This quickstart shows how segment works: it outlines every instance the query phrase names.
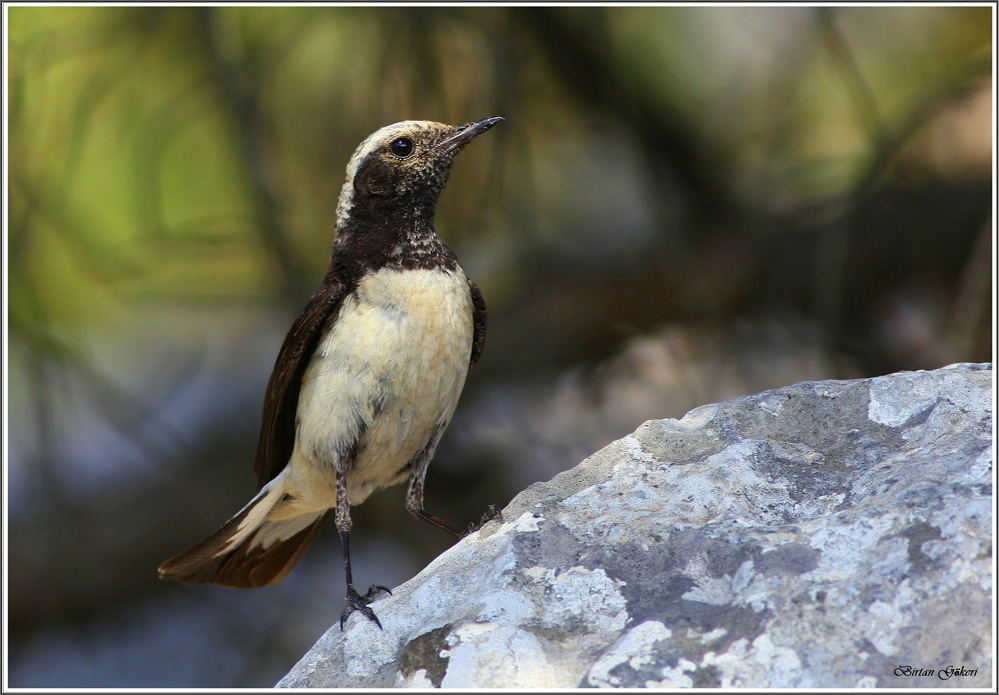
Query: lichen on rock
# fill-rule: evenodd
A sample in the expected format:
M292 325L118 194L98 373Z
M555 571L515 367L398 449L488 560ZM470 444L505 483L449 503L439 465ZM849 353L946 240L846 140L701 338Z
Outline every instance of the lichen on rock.
M992 681L992 365L961 364L934 371L900 373L868 380L808 382L690 411L684 419L651 421L548 482L532 485L509 504L502 516L439 557L419 575L374 604L385 630L357 617L327 633L278 685L293 687L782 687L986 687Z

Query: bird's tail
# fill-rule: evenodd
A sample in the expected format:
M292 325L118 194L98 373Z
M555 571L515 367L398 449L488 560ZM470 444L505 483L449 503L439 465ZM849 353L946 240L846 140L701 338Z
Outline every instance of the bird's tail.
M277 583L291 571L326 520L331 510L309 511L292 516L288 513L293 508L285 484L285 475L281 474L270 482L237 514L215 533L204 541L164 562L159 568L159 577L195 583L210 583L243 588L254 588Z

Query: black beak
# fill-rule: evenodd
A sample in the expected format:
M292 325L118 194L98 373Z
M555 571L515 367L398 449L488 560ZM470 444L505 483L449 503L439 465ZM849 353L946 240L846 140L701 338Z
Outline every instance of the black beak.
M491 117L482 120L457 126L453 134L438 144L436 147L446 153L454 153L463 148L466 144L479 135L485 132L504 119L501 117Z

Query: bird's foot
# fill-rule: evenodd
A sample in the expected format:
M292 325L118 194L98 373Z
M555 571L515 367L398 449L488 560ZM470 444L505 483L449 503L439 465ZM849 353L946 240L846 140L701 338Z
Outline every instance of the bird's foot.
M470 523L467 530L462 537L468 536L482 528L485 524L494 519L498 519L502 522L502 516L500 508L494 504L490 504L478 523Z
M343 631L345 622L350 615L355 611L359 611L366 617L371 620L382 630L380 622L368 604L374 600L380 592L384 592L391 595L391 591L386 587L378 585L374 585L370 587L365 595L361 595L350 585L348 585L345 599L346 603L345 608L340 617L340 623L341 631Z

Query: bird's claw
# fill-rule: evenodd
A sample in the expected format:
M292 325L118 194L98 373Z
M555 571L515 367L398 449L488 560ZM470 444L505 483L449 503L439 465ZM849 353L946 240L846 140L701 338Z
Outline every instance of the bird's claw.
M490 504L478 523L470 523L467 530L462 537L468 536L482 528L485 524L494 519L498 519L502 522L502 516L500 508L496 505Z
M340 623L341 631L343 631L345 622L354 611L358 611L371 620L381 629L383 629L381 623L368 604L372 602L381 591L391 595L391 591L386 587L379 585L372 585L364 596L360 595L352 586L348 585L345 599L346 603L345 608L340 617Z

